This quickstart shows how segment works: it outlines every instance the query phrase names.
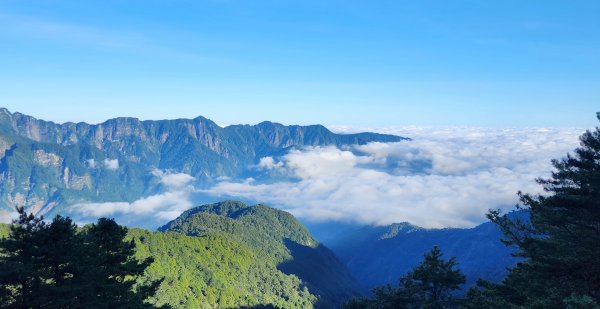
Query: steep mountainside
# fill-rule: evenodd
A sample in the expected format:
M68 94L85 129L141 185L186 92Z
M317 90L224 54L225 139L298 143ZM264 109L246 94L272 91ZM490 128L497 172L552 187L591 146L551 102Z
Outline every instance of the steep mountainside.
M152 172L157 169L190 174L200 183L208 183L220 177L249 177L253 172L253 167L262 157L283 154L291 147L360 144L371 142L391 142L403 140L401 137L369 133L345 135L334 134L322 126L284 126L280 124L265 122L255 125L236 125L223 128L205 118L152 121L142 121L135 118L117 118L95 125L84 123L70 123L58 124L41 120L19 113L11 113L5 109L0 109L0 203L10 206L25 206L34 212L46 213L74 202L103 202L132 201L148 194L161 191L163 185Z
M276 267L278 271L299 278L311 294L317 296L316 306L326 308L339 306L343 301L354 296L360 295L360 288L348 271L332 252L317 242L310 234L307 229L288 213L261 205L253 206L248 206L240 202L228 201L195 208L185 212L178 218L159 229L163 231L177 232L192 236L212 237L225 237L246 244L260 260Z
M498 228L492 223L485 223L470 229L447 228L443 229L425 229L406 223L400 223L382 227L363 227L351 229L347 227L345 231L334 238L329 238L326 243L346 265L353 275L364 287L369 288L389 283L396 285L400 276L409 271L421 261L424 254L436 245L440 247L446 257L456 256L460 269L467 277L467 286L471 285L479 278L497 282L506 276L506 268L514 266L517 260L511 256L512 249L507 247L500 241L502 234Z

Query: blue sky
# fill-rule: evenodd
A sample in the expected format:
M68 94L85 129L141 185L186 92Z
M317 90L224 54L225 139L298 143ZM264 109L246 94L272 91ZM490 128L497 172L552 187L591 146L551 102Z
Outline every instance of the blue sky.
M586 1L226 1L26 1L6 0L0 2L0 106L50 120L98 122L115 116L135 116L143 119L186 118L203 115L221 124L254 123L264 120L303 124L316 123L361 126L420 125L529 126L569 126L588 127L596 124L595 114L600 108L600 1Z

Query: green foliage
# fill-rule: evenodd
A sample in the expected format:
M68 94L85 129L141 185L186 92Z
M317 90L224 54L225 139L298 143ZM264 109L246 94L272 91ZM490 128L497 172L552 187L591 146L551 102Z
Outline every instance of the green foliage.
M291 214L262 205L251 206L235 201L225 201L218 203L202 206L186 211L178 218L164 226L159 230L178 232L193 236L216 235L225 235L248 245L270 259L275 264L292 258L290 251L285 245L283 240L288 239L299 244L316 248L317 242L303 225L298 222Z
M390 285L374 288L372 299L356 299L349 302L344 306L348 308L453 308L457 307L459 302L452 293L460 288L460 286L466 282L466 278L459 270L454 268L457 266L454 256L447 261L443 260L441 250L436 246L430 252L426 253L422 262L411 271L400 278L398 287L395 288Z
M133 289L136 280L144 271L152 260L146 260L140 263L134 257L134 242L123 242L127 228L118 226L113 220L101 219L80 233L71 219L58 216L50 223L45 223L41 217L36 217L19 208L19 219L13 223L7 236L0 239L0 307L12 308L151 308L151 305L144 303L144 299L152 295L159 282L150 281Z
M257 279L272 281L272 275L284 275L298 279L299 284L296 289L305 289L318 298L314 306L321 307L338 307L346 300L361 294L360 289L348 271L330 251L319 244L310 234L307 229L294 218L291 214L262 205L252 206L236 201L226 201L219 203L201 206L184 212L181 216L164 226L159 230L177 232L192 236L207 237L220 237L229 239L237 243L244 243L255 259L270 269L270 273L256 274L264 277ZM250 269L261 269L256 266Z
M2 223L0 223L0 239L2 238L6 238L10 233L10 229L11 225Z
M84 263L77 284L84 294L93 296L85 298L85 301L79 305L88 308L102 304L110 308L126 307L147 308L154 307L143 303L145 299L152 296L160 283L161 277L154 280L146 280L134 287L137 278L141 277L153 260L150 256L139 260L135 256L135 241L125 241L128 229L117 224L112 219L100 218L97 223L86 227L81 235L83 239L83 246L87 249L83 258Z
M600 128L594 131L588 131L580 137L582 147L575 149L574 154L553 162L555 169L550 179L539 179L538 182L545 188L546 194L534 196L527 194L520 194L523 205L517 208L527 210L531 219L525 220L501 215L498 211L492 211L488 217L501 228L506 237L505 243L518 247L520 256L526 259L515 267L501 284L497 285L481 282L479 288L469 291L469 302L484 307L529 308L597 308L600 301L600 232Z
M282 308L311 308L317 297L310 294L297 277L284 274L273 264L259 256L245 244L220 235L196 237L170 232L161 233L135 229L130 231L128 238L135 240L137 247L136 256L140 259L152 256L155 262L149 266L144 277L140 278L138 282L152 281L164 278L151 302L158 305L168 304L176 308L235 308L244 306L271 305Z

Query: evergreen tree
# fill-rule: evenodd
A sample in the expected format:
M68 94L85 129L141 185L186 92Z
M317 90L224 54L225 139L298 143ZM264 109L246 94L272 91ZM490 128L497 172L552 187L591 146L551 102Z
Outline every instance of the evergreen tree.
M56 216L51 223L47 225L45 231L38 231L38 237L42 239L42 244L39 248L40 266L37 270L37 276L41 277L44 282L44 287L36 297L41 304L45 307L66 308L73 307L75 298L80 294L78 285L73 281L79 275L78 270L80 261L81 249L81 238L77 231L77 227L69 217Z
M430 252L426 254L423 261L407 275L401 278L400 285L403 287L401 295L405 298L420 304L427 308L445 308L454 305L455 301L451 292L457 290L466 282L466 277L456 268L457 262L453 256L448 261L444 261L442 257L442 252L436 245Z
M83 237L86 254L84 258L85 264L85 270L80 278L80 284L86 292L86 297L82 299L80 305L89 308L97 307L108 308L153 308L153 306L143 303L147 297L153 295L160 282L149 282L144 286L135 286L136 280L152 262L153 258L148 258L141 262L134 258L136 244L132 241L124 241L128 228L120 226L112 219L100 218L97 223L87 227Z
M134 257L135 243L124 241L127 229L108 219L100 219L80 233L71 219L58 216L49 224L45 223L42 218L26 213L22 208L18 208L19 218L14 221L8 237L0 240L0 307L7 308L154 308L145 302L156 290L161 281L150 281L143 285L135 286L136 279L141 276L152 261L151 257L139 263Z
M10 308L27 308L28 304L36 305L37 296L41 294L43 282L43 277L39 276L39 272L42 262L43 238L39 236L44 234L48 228L41 217L36 217L31 214L27 214L22 207L17 208L19 216L11 225L9 238L0 239L0 303L3 307Z
M442 253L438 246L434 246L431 251L425 254L424 260L411 271L400 278L399 286L396 289L389 285L373 289L374 298L370 299L363 299L353 300L346 304L345 308L453 308L457 306L457 299L453 296L452 292L459 289L461 285L467 282L465 276L456 268L457 264L454 257L446 261L443 260Z
M1 303L3 307L28 308L46 307L53 308L66 308L70 307L76 294L77 286L72 283L76 275L77 253L80 247L75 224L68 218L58 216L49 224L44 223L43 219L26 213L22 208L18 208L19 219L11 226L11 232L8 238L0 240L0 284L3 288Z
M519 247L518 255L524 258L509 274L502 284L496 285L480 281L479 288L469 292L469 303L474 307L524 307L557 308L569 307L578 308L596 308L600 302L600 128L593 131L588 131L580 137L581 146L562 160L552 160L555 170L550 179L537 179L546 192L541 195L519 194L523 205L517 208L527 212L530 217L526 220L501 215L499 211L493 211L487 216L500 227L506 237L505 243Z

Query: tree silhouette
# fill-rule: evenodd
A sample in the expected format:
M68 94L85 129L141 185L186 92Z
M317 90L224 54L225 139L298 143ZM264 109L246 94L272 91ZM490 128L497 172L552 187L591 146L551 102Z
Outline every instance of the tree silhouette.
M545 193L540 195L532 195L519 193L522 203L517 209L529 214L529 219L519 219L519 216L506 216L497 211L491 211L488 217L502 229L507 244L517 246L519 250L518 256L524 257L524 261L518 264L501 284L497 285L486 282L479 282L479 289L474 289L469 292L469 299L471 307L524 307L557 308L567 307L580 308L597 308L600 301L600 131L597 127L594 131L587 131L580 138L581 146L564 159L551 161L555 169L550 179L538 179L537 182L543 186Z
M454 257L447 260L443 260L443 255L439 247L435 246L431 251L425 254L422 262L405 275L400 278L398 287L394 288L389 284L385 286L373 289L374 298L370 299L361 299L353 300L346 304L345 308L440 308L452 308L457 305L457 301L451 292L459 289L461 285L467 282L465 276L456 268L457 264Z
M26 214L22 207L17 209L19 216L10 228L10 235L8 238L0 239L0 299L2 306L10 308L27 308L27 304L36 305L36 299L41 293L44 278L40 272L43 262L43 257L44 239L40 236L45 234L48 228L42 217L36 217L31 214Z
M11 224L9 237L0 239L0 307L7 308L154 308L143 301L153 294L161 281L148 282L144 285L136 285L136 280L152 262L151 258L139 262L134 257L135 244L124 240L128 230L118 225L112 220L103 218L80 231L69 217L56 216L51 223L45 223L42 218L26 213L23 208L17 208L20 217Z
M136 244L132 241L124 241L128 228L120 226L112 219L100 218L97 223L87 227L83 236L83 244L87 254L82 258L85 262L84 270L78 282L83 288L87 297L83 298L81 303L82 307L89 307L100 303L109 308L125 307L130 308L153 308L153 306L144 303L144 299L153 294L160 282L150 282L147 286L136 287L138 291L134 291L137 277L143 275L145 269L153 262L153 258L148 258L141 262L134 258Z

